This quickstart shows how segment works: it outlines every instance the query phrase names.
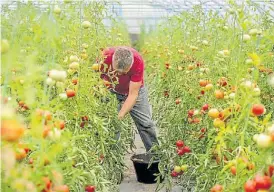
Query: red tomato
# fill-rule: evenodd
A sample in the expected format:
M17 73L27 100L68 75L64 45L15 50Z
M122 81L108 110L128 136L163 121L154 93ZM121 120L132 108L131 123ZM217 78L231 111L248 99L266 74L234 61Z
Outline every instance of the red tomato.
M72 79L72 83L75 85L77 85L78 81L78 79Z
M182 140L178 140L177 142L176 140L176 145L178 148L182 148L184 146L184 142Z
M256 190L263 189L267 190L270 189L271 185L272 185L272 181L270 177L269 176L265 176L257 175L256 177L255 175L254 181L256 184Z
M204 104L202 107L202 110L207 111L209 109L209 105L208 104Z
M68 98L73 97L77 94L76 93L74 90L67 90L66 93Z
M188 117L192 117L194 114L194 110L192 109L188 111Z
M183 149L184 153L190 153L191 151L190 147L186 146L185 146L181 149Z
M180 156L184 155L185 153L183 149L182 148L178 148L180 149L177 149L177 154Z
M95 186L92 186L90 185L85 187L85 192L95 192Z
M178 173L173 170L171 173L172 178L173 177L177 177L178 175Z
M206 128L202 128L200 131L203 133L207 132L206 131Z
M253 180L249 180L244 184L244 188L245 192L256 192L256 184Z
M65 121L63 120L59 120L61 121L57 121L55 124L56 127L62 130L65 128Z
M43 192L47 192L50 191L51 186L51 182L49 178L47 177L43 177L42 180L43 180L45 184L45 188L44 188Z
M254 104L252 107L252 112L255 116L259 116L263 114L265 110L265 109L264 105L260 104Z
M221 77L218 82L220 86L224 86L223 87L227 85L227 79L225 77Z
M204 96L205 92L203 89L200 93L201 93L202 96L203 94Z
M210 192L222 192L223 190L223 186L218 184L216 185L215 186L211 188Z
M232 174L235 175L236 175L236 173L237 171L235 166L232 166L230 169Z
M80 118L83 120L81 121L88 121L88 116L84 116Z
M29 153L30 149L28 148L24 148L25 152L28 153Z
M86 122L82 121L80 124L80 127L83 128L84 127Z
M274 174L274 165L269 165L268 170L269 175L271 178Z

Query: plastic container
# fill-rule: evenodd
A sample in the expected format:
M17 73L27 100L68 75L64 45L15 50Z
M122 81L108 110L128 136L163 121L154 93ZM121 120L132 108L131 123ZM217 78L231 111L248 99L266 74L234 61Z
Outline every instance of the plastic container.
M152 157L152 155L150 154L136 154L131 157L131 159L133 162L136 174L137 180L138 182L150 184L151 183L155 183L158 181L154 179L158 178L153 174L158 174L159 172L158 166L159 162L159 160L154 160L149 168L148 167L150 161ZM161 183L163 180L162 178Z

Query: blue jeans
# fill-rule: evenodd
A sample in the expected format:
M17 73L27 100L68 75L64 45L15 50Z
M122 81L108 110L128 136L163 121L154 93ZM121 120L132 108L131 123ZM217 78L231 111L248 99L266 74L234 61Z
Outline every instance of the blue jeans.
M155 129L156 127L154 122L152 119L152 114L149 102L148 101L148 97L147 90L144 86L140 88L139 92L138 97L135 104L129 113L134 121L141 138L144 145L146 149L146 151L149 151L154 144L158 144L158 141L156 135ZM112 91L112 93L116 94L117 99L119 103L118 106L118 110L119 112L121 108L123 103L126 99L128 95L123 95ZM120 134L118 132L117 139L119 139Z

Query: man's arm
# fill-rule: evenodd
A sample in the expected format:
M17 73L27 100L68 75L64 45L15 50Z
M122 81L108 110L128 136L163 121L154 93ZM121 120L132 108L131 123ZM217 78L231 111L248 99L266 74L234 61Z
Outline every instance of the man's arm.
M129 93L127 98L124 103L118 115L118 119L123 119L126 114L132 109L135 104L138 97L139 90L142 84L142 82L136 82L130 81L129 89Z

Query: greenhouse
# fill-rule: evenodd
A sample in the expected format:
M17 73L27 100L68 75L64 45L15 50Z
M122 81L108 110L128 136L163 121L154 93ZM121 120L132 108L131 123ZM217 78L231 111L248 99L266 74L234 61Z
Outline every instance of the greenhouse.
M6 192L240 192L274 192L274 21L274 0L16 0L1 0L1 82L1 191Z

